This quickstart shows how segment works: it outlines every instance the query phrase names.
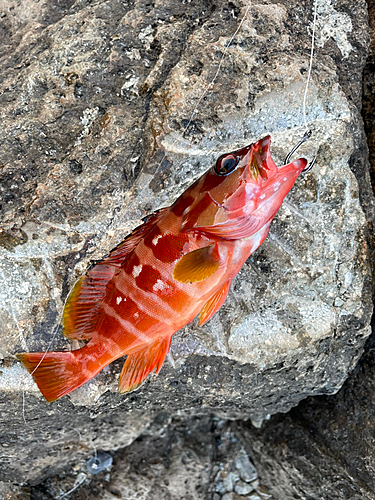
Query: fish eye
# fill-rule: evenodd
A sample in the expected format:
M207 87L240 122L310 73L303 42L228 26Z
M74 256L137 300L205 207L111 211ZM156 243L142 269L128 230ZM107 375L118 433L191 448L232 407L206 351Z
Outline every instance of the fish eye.
M214 170L217 175L221 175L223 176L227 175L234 170L238 163L238 159L235 155L231 154L220 156L216 163Z

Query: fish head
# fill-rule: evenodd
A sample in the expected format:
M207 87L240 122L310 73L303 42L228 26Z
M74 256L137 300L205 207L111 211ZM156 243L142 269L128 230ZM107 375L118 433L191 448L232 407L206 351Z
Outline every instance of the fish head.
M233 226L233 220L238 219L243 220L250 217L257 221L253 224L254 232L272 219L280 207L284 199L307 164L307 160L300 158L288 164L277 167L271 157L270 148L271 140L269 135L262 139L245 147L220 156L212 168L195 183L189 196L194 200L184 218L183 226L187 229L198 229L212 234L216 232L219 237L226 237L225 229ZM243 232L238 233L232 231L235 239L242 237ZM207 230L215 226L217 230ZM220 233L220 228L225 231Z

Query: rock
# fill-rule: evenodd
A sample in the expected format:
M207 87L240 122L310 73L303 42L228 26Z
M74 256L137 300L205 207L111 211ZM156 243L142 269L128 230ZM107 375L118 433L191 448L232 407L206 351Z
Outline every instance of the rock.
M8 2L0 21L5 45L1 54L1 171L0 297L1 425L0 439L7 451L0 462L0 481L35 483L67 469L72 461L87 460L87 449L115 450L128 445L141 434L160 410L184 414L211 412L227 417L251 417L255 421L291 408L308 395L336 393L357 362L370 329L371 303L370 263L372 195L367 168L367 149L360 116L361 76L368 48L368 31L365 2L341 2L320 4L315 58L307 104L307 119L314 135L299 153L311 159L317 151L317 165L296 184L272 226L268 240L244 265L222 310L202 329L195 323L175 335L172 348L176 367L165 364L158 378L151 377L139 392L121 398L115 392L120 363L116 363L66 399L48 406L12 356L17 352L78 347L63 340L58 324L67 293L92 260L102 257L152 210L169 204L221 154L271 133L273 156L280 164L303 133L302 100L306 80L310 43L311 6L292 0L284 4L252 3L250 12L223 59L217 78L188 124L200 97L215 75L226 46L245 12L246 4L219 4L206 0L185 3L175 2L67 2L60 4L23 0ZM22 388L25 392L25 426L22 414ZM145 481L138 495L147 495L149 482Z
M222 496L222 500L234 500L234 497L233 492L229 492L231 493L226 493Z
M235 482L239 480L239 476L233 472L220 471L218 475L216 476L215 480L216 486L215 484L215 489L218 493L223 494L234 491Z
M246 430L242 428L242 438L246 440L246 450L250 455L263 482L277 500L288 500L292 497L299 499L307 498L331 500L369 500L374 498L375 494L373 479L375 473L374 446L372 438L375 430L373 415L373 403L375 392L375 338L373 334L367 344L366 352L354 372L337 395L313 398L309 398L286 415L275 416L259 430L253 428Z
M246 495L252 492L254 490L253 489L251 485L240 480L235 484L234 491L239 495Z
M245 453L236 458L234 463L235 467L238 472L241 479L246 482L251 482L257 480L257 472L255 468Z

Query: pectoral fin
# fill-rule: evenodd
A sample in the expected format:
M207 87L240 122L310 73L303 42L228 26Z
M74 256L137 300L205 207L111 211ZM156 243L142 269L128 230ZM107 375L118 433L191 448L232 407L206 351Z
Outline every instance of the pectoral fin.
M205 304L200 312L199 317L199 326L204 324L211 319L214 314L218 311L224 303L228 294L232 280L230 279L217 291L215 293Z
M202 281L211 276L218 268L220 264L220 257L218 251L218 245L217 243L195 250L186 254L177 262L173 271L173 278L177 281L184 283L193 283Z
M128 355L121 372L119 382L119 393L125 393L130 392L137 389L154 369L156 367L156 373L159 373L170 347L172 336L167 336L157 340L150 344L146 345L143 349L138 351L133 354Z

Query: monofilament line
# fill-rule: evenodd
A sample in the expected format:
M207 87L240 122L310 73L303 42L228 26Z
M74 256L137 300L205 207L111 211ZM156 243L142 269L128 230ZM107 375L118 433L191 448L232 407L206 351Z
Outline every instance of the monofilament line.
M304 95L303 104L303 116L305 129L307 132L308 128L306 114L306 105L307 97L311 75L315 43L316 20L317 18L317 6L318 0L314 0L314 15L313 20L312 41L311 46L309 66L306 84Z
M34 369L30 374L32 376L39 367L45 358L51 347L57 334L60 323L61 324L63 312L67 301L71 292L74 288L77 283L81 278L80 276L75 282L68 293L64 302L63 307L58 317L58 321L56 325L51 339L46 349L43 354L42 358ZM25 393L23 388L22 391L22 415L25 425L28 426L25 416Z
M222 64L227 52L234 39L242 27L243 24L246 19L251 7L251 0L249 0L247 6L245 13L236 30L229 41L225 47L220 60L215 74L209 84L208 84L199 98L182 133L181 136L183 138L190 125L201 102L218 77ZM156 170L156 171L160 168L167 154L165 153ZM180 138L179 137L172 143L171 150L179 142Z

